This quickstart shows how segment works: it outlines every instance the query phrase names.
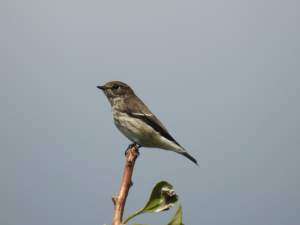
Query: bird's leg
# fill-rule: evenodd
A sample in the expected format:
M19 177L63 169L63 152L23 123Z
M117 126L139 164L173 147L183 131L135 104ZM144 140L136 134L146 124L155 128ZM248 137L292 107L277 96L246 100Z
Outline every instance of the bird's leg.
M134 143L131 143L128 147L125 152L125 156L126 156L129 149L132 154L132 149L133 147L137 147L138 150L139 146L138 148L136 142L132 142Z
M139 156L140 155L139 150L139 148L143 147L139 145L138 147L137 145L137 155Z
M139 156L140 155L139 150L139 148L143 147L139 145L138 147L137 145L137 155Z

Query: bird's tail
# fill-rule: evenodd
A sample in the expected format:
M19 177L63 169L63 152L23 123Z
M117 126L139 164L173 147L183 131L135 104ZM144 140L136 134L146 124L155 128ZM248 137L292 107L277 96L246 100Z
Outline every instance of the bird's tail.
M171 150L180 154L188 158L189 159L197 165L199 166L196 159L194 158L189 154L188 153L184 148L177 143L178 142L173 141L173 143L172 148L168 148L167 150Z
M181 153L177 152L180 154L186 157L192 161L197 165L199 166L196 159L191 156L191 155L186 152L179 152Z

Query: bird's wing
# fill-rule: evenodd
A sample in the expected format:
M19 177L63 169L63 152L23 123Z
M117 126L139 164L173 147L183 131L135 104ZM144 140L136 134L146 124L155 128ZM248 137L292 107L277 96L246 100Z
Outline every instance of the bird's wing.
M130 116L141 120L150 126L157 132L159 132L162 136L171 141L175 143L181 147L179 143L177 143L173 137L169 134L167 130L163 125L156 117L147 107L137 96L136 99L131 99L127 101L125 99L125 112Z

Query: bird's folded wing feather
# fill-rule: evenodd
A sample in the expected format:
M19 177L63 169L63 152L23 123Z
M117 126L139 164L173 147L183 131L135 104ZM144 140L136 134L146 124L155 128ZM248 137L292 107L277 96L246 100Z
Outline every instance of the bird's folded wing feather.
M125 112L132 117L136 118L141 120L150 126L157 132L158 132L164 137L169 140L174 142L175 143L180 146L168 132L166 128L163 125L147 107L142 101L138 102L131 99L130 104L127 103L125 108Z

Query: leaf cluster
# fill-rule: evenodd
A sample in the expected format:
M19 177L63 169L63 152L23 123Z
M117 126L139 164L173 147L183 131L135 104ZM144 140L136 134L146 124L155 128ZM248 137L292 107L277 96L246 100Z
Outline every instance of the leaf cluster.
M124 224L132 218L142 213L149 212L153 212L151 213L165 211L170 209L176 205L179 199L179 198L178 194L174 193L173 186L167 182L165 181L159 181L154 187L150 195L150 197L148 201L142 209L128 217L127 219L122 222ZM175 214L171 220L167 225L183 225L182 220L182 207L180 204Z

